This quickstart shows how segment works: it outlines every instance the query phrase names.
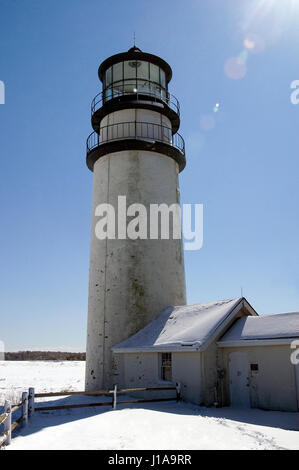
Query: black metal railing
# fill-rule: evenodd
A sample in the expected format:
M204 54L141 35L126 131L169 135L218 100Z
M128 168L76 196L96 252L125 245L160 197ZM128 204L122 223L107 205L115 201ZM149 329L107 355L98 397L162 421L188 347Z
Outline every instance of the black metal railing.
M181 135L177 133L172 136L172 129L168 127L153 123L132 121L128 122L124 122L100 127L100 136L97 132L92 132L87 139L87 153L100 145L111 141L127 139L135 139L155 141L162 142L176 148L183 154L185 154L185 145L184 140Z
M99 109L108 101L119 97L131 95L135 97L136 100L145 95L150 97L152 101L161 102L161 101L165 103L175 112L180 116L180 107L178 99L173 95L160 86L155 83L151 82L145 81L141 84L137 84L132 79L132 83L127 84L127 86L121 86L123 87L116 86L110 87L101 92L96 95L91 104L91 113L92 115ZM126 83L131 81L127 80Z

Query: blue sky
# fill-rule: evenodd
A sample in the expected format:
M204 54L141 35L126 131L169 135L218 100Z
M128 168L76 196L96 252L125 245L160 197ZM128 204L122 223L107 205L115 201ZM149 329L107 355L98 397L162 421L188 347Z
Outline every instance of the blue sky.
M135 30L137 45L143 50L163 57L174 68L170 89L180 100L182 117L180 132L186 141L187 166L180 178L182 202L204 204L204 246L199 252L185 252L188 303L239 297L242 285L244 294L260 314L299 310L299 251L298 247L299 159L299 107L290 103L290 83L298 78L299 0L150 0L105 1L95 0L0 0L0 79L6 85L6 104L0 105L1 199L0 340L4 341L7 350L38 348L85 349L92 184L92 174L85 165L85 141L90 131L90 101L101 88L96 74L98 66L106 57L131 48ZM244 75L241 79L232 79L229 58L237 58L237 71ZM212 110L219 103L218 113Z

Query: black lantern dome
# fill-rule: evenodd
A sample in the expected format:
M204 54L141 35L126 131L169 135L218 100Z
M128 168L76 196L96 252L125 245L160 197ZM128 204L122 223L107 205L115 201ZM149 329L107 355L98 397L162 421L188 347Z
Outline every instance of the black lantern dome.
M104 75L105 71L112 65L116 63L133 60L142 61L148 62L154 64L159 67L165 72L166 78L167 83L169 83L172 77L172 70L168 63L161 58L155 55L143 52L138 47L134 46L126 52L120 53L112 56L103 61L99 67L98 72L99 78L103 83Z

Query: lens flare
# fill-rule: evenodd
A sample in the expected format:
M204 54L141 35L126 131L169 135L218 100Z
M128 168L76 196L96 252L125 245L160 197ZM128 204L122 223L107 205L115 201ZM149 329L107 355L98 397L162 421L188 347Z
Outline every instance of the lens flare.
M250 0L244 8L244 17L242 21L242 28L244 32L244 47L252 52L261 52L265 47L275 43L285 34L290 30L297 27L299 19L299 0Z
M224 71L227 77L236 80L244 78L247 72L247 67L245 62L239 59L239 57L233 57L228 59L225 63L224 67Z
M245 64L247 60L248 56L248 51L244 50L238 55L237 59L240 64Z
M213 116L214 115L208 114L204 115L202 115L200 119L200 128L205 131L209 131L213 129L215 126L215 120Z
M247 33L243 42L243 44L246 50L251 53L258 53L262 52L265 48L265 42L261 36L255 33Z
M245 38L243 43L245 48L250 50L254 49L255 45L255 42L254 41L247 38Z

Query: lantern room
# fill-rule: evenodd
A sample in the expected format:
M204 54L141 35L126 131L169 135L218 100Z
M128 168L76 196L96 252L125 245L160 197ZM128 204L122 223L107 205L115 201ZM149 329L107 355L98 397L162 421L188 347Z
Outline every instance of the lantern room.
M101 69L99 73L103 83L104 99L110 99L114 97L128 93L138 93L160 97L165 100L167 96L168 86L166 75L171 76L170 67L166 64L161 63L161 59L155 61L155 55L145 60L139 60L135 57L131 59L119 61L111 65L103 72ZM144 55L138 48L134 48L127 52L139 52L142 58Z
M184 142L182 138L177 132L180 125L180 107L177 98L168 91L168 85L172 76L171 67L161 58L152 54L146 53L135 46L125 52L108 57L99 67L98 74L102 84L102 91L96 95L92 102L91 109L91 121L94 131L87 139L87 165L92 170L94 162L103 155L121 149L151 149L172 157L178 162L180 171L185 167L185 159Z

